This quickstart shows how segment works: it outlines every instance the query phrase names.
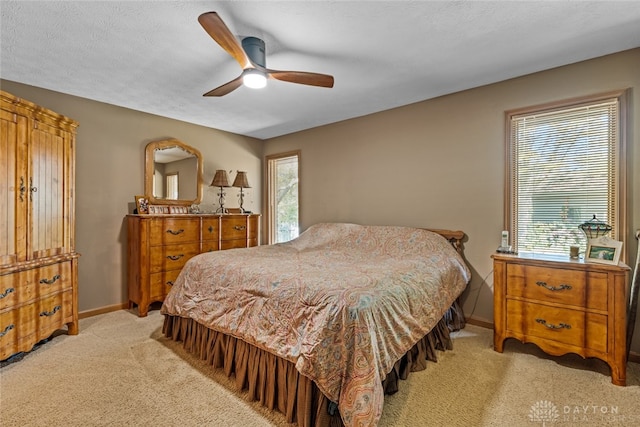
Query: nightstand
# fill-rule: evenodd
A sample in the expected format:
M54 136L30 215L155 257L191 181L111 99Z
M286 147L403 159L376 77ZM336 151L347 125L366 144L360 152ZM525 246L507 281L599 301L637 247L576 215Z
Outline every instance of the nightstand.
M567 256L494 254L494 349L498 352L503 352L505 338L515 338L525 343L533 343L550 355L558 356L569 353L576 353L584 358L595 357L607 363L611 367L612 384L626 385L626 339L627 307L630 289L628 275L630 268L622 263L616 266L604 264L586 263L582 260L570 260Z

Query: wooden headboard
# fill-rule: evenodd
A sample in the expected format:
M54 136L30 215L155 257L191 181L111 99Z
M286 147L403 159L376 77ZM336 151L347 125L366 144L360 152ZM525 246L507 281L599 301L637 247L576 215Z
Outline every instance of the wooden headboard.
M461 254L463 253L462 240L464 239L465 233L459 230L434 229L427 228L425 229L434 232L441 235L447 239L457 251L457 252Z

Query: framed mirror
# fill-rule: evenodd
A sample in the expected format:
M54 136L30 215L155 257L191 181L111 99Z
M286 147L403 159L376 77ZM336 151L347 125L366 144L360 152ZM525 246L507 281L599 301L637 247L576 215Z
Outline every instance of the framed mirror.
M196 149L176 139L167 139L150 142L145 148L145 194L149 199L149 203L153 204L174 205L188 205L201 203L202 198L202 187L201 182L203 171L203 161L201 153Z

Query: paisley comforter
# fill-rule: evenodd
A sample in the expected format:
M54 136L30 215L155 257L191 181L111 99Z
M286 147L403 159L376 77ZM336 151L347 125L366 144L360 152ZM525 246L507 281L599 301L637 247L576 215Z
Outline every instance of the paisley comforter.
M162 314L191 318L207 327L233 336L294 363L298 371L314 381L327 398L337 403L345 426L376 425L381 415L384 399L382 381L393 366L412 346L432 329L464 289L470 278L470 273L463 259L443 237L427 230L405 227L356 225L331 223L314 225L292 241L280 244L199 254L187 262L162 307Z

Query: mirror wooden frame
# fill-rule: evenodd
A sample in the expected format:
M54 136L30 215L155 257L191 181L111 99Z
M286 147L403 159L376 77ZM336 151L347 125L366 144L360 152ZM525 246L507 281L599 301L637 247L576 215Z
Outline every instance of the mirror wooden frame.
M203 191L202 181L203 173L203 159L200 151L176 139L168 139L149 142L145 149L145 192L150 204L175 205L188 205L197 204L202 201ZM163 149L172 148L178 147L194 155L197 159L197 195L196 199L188 200L176 199L178 200L160 199L156 199L153 193L154 165L154 154L156 150Z

